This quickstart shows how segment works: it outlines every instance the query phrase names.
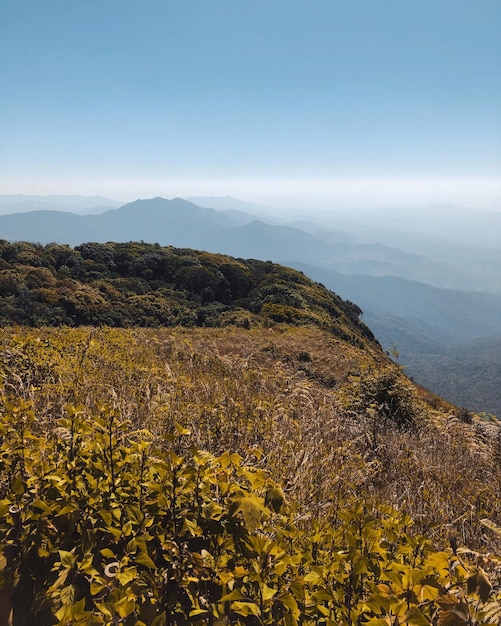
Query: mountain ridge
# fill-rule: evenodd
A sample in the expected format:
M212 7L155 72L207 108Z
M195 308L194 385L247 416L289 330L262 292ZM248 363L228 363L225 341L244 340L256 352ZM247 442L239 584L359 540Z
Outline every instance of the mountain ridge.
M452 274L444 282L448 288L428 285L449 270L414 252L409 253L367 240L364 244L340 231L318 232L312 223L269 223L250 214L204 208L182 198L168 200L158 197L153 199L137 200L99 215L79 216L69 213L41 213L0 216L0 237L15 240L29 239L49 243L54 241L74 245L86 241L100 242L141 240L243 257L272 261L299 268L350 300L359 304L366 314L364 318L380 338L386 349L396 346L401 353L402 362L411 366L410 372L419 377L421 369L412 370L418 356L426 351L432 359L437 346L445 344L441 356L446 357L446 346L501 332L500 295L480 292L470 293L464 290L451 290L450 285L457 280ZM496 275L497 253L493 252L490 257L481 258L475 263L489 263L491 275ZM468 279L468 285L481 286L483 281ZM386 276L405 271L408 277ZM461 255L468 260L468 249ZM416 280L416 273L427 280ZM234 206L232 198L225 206ZM462 270L457 281L464 279ZM372 276L359 276L372 271ZM474 405L480 407L480 397Z
M265 261L237 259L225 255L142 243L86 243L73 249L66 245L50 244L44 247L37 244L0 242L0 324L5 326L14 323L36 326L65 324L71 326L90 324L116 326L219 326L227 324L250 325L268 323L315 324L331 330L334 334L359 344L370 343L381 349L371 330L360 321L360 309L296 270Z

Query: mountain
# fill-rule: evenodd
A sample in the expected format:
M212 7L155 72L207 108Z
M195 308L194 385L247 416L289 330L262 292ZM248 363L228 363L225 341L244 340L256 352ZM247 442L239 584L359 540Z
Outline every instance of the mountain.
M247 203L231 198L209 198L198 198L200 205L221 209L239 209L281 225L285 223L332 242L345 242L361 244L379 244L404 251L410 255L426 257L428 265L409 264L384 268L387 273L450 289L501 292L501 212L471 209L452 205L432 205L418 208L355 210L341 210L321 211L309 208L286 210ZM373 275L382 275L378 268L368 263L363 272L368 271ZM348 267L342 270L351 273L360 273L361 269Z
M169 200L156 198L148 200L139 200L98 215L79 216L71 213L41 212L0 216L0 236L8 240L30 240L44 243L55 242L77 245L85 241L99 242L140 240L223 253L238 257L253 258L288 264L300 269L361 306L368 316L394 316L405 320L434 341L458 342L501 332L501 296L441 289L395 276L366 276L347 274L348 269L361 273L372 268L373 273L391 274L393 268L414 268L422 262L424 272L428 261L424 258L378 244L359 244L341 240L331 242L319 239L311 233L286 225L269 224L256 220L244 223L230 214L203 208L180 198ZM399 344L399 338L395 336L393 343Z
M265 218L273 220L277 220L275 216L277 209L273 207L256 204L244 201L228 196L194 196L186 198L190 201L202 207L215 209L224 212L236 212L250 214L261 219Z
M445 346L441 353L444 357L448 347L468 341L501 333L500 294L463 291L465 286L486 287L482 280L453 264L416 253L369 241L370 226L375 224L375 215L354 234L342 230L350 220L338 220L336 230L325 230L310 221L296 222L292 225L265 222L238 208L253 208L228 198L219 206L234 207L223 210L204 208L180 198L170 200L155 198L136 201L97 215L76 215L71 213L43 211L0 216L0 237L11 241L28 240L44 243L55 242L77 245L87 241L101 242L138 240L276 262L296 267L358 305L364 310L364 318L386 349L396 346L410 374L421 380L416 358L423 354L433 357L438 346ZM497 251L484 250L475 255L474 249L465 247L464 262L484 268L486 281L494 285L488 274L499 277L496 264ZM434 234L424 233L423 240L429 248L440 249L440 231ZM432 224L444 224L452 217L449 210ZM436 287L441 283L461 286L461 290ZM459 247L447 240L449 248L460 258ZM383 214L381 226L390 228L392 221ZM474 406L482 409L482 396L476 396ZM360 242L362 227L366 228L367 242ZM493 391L488 397L498 397L499 392ZM401 217L392 215L395 225ZM491 233L493 240L499 235Z
M416 210L387 210L346 212L338 211L316 216L322 227L317 234L321 237L329 237L329 230L349 232L360 243L377 243L402 249L409 253L425 256L432 264L429 275L405 276L440 287L501 293L501 212L466 209L454 206L431 206Z
M49 217L46 211L0 216L0 237L10 241L24 240L45 243L53 241L75 245L87 241L116 241L141 240L168 245L192 247L239 256L252 257L282 262L291 257L291 250L295 255L295 260L339 270L346 273L399 274L409 279L440 272L424 257L379 244L363 244L339 240L334 243L320 238L308 232L287 225L271 224L258 220L243 219L242 215L202 208L181 198L170 200L156 198L147 200L139 200L99 215L85 215L77 222L73 216L60 213Z
M0 237L12 241L24 240L42 243L56 242L77 245L86 241L127 241L135 239L184 246L193 241L195 246L218 235L219 230L234 223L230 218L219 212L211 209L203 209L185 200L177 198L170 201L160 198L147 200L138 200L116 209L109 209L100 215L85 215L77 216L71 213L39 211L27 213L0 216Z

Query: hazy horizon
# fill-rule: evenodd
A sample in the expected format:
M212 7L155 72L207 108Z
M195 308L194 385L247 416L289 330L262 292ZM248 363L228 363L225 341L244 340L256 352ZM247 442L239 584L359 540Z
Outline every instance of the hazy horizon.
M208 181L186 181L118 184L92 184L90 180L85 186L72 181L60 183L34 185L0 186L0 195L50 196L57 195L63 196L78 195L85 197L98 196L125 203L136 200L161 196L167 198L182 197L188 199L196 197L232 197L245 202L277 209L309 209L313 211L385 209L416 209L433 205L454 205L462 208L482 210L501 210L501 180L393 180L354 179L310 181L306 180Z
M0 68L4 97L0 103L0 193L103 195L126 202L139 197L165 196L230 195L250 202L285 207L339 208L412 207L447 202L475 208L501 209L501 38L501 4L496 0L484 0L475 4L461 0L424 0L417 4L388 0L383 5L367 0L357 2L282 0L272 1L192 0L188 3L128 0L74 2L26 0L19 3L0 3Z

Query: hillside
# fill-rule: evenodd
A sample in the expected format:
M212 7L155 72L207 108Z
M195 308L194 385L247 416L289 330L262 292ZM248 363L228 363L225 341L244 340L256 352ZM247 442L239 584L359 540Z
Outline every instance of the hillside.
M78 247L2 243L2 328L0 332L0 615L13 614L13 625L128 624L298 625L329 624L433 624L459 612L486 626L499 611L497 559L474 551L499 551L501 522L499 425L458 409L410 382L359 320L360 309L294 270L265 262L146 244L88 244Z
M501 515L497 486L501 477L496 425L477 422L431 395L423 396L379 350L342 341L320 327L277 325L270 329L255 327L145 329L75 328L4 328L0 333L2 359L0 501L0 579L3 589L12 590L12 603L0 592L1 608L14 608L14 624L160 624L311 625L325 623L352 625L354 613L370 624L400 614L405 624L431 624L448 616L450 604L462 601L462 615L475 615L475 624L492 625L487 616L498 613L497 560L486 553L480 575L476 550L500 550L496 537ZM456 552L456 543L468 545Z
M147 244L84 244L75 248L53 244L43 246L20 242L13 244L3 242L0 247L0 324L25 324L36 326L65 324L71 326L90 324L117 326L222 326L233 324L249 327L255 324L284 322L302 325L313 322L355 343L375 341L371 331L359 321L360 309L309 280L304 274L269 262L235 259L225 256ZM501 314L496 308L496 295L450 292L451 309L441 307L444 299L440 290L419 284L402 291L402 279L378 279L386 286L387 302L395 312L389 317L378 304L382 292L370 287L372 278L348 277L298 264L304 271L364 305L365 317L387 351L395 344L410 375L457 404L475 410L499 414L498 358L486 339L461 350L458 341L476 334L475 311L484 314L483 332L496 332ZM425 326L417 324L424 306L435 325ZM404 315L409 308L415 307L415 316ZM441 329L449 325L449 336Z
M73 249L68 246L2 242L0 246L0 323L4 325L15 323L35 326L63 324L73 326L89 324L116 326L218 326L234 324L250 327L254 322L306 324L311 323L330 330L335 335L355 343L377 343L369 329L358 320L360 309L294 270L268 262L239 259L186 249L163 248L156 244L132 243L87 243Z
M499 417L501 413L501 394L499 382L501 378L501 336L499 335L467 342L453 346L436 345L434 349L420 355L403 353L402 358L406 358L408 365L406 369L407 373L415 377L426 386L433 384L433 388L443 397L449 399L454 398L455 403L469 407L473 410L491 413Z
M257 326L248 329L233 325L222 328L121 329L8 327L1 330L2 380L6 396L28 397L40 423L66 413L68 405L81 405L80 410L92 416L102 404L111 403L134 428L146 428L157 434L169 432L178 424L191 431L194 445L217 455L229 450L249 456L258 447L263 454L258 465L266 467L281 484L286 485L290 499L306 511L315 502L320 516L334 506L332 488L336 484L336 498L344 504L362 496L399 507L414 516L419 529L428 531L435 525L437 539L454 517L475 507L476 515L460 527L464 539L477 545L478 519L487 515L501 522L501 501L494 495L499 467L489 465L498 441L484 439L498 432L497 424L477 422L450 404L412 384L374 343L346 341L312 323L304 326L277 324L270 327ZM467 483L449 478L475 459ZM431 468L426 466L437 454L440 462ZM426 482L427 497L422 498L421 480Z
M363 320L371 329L385 350L398 350L399 362L405 365L406 372L422 384L458 405L474 410L501 415L500 354L498 337L501 330L501 298L499 294L447 290L395 277L348 276L302 263L290 262L291 266L297 268L342 296L358 303L363 311Z

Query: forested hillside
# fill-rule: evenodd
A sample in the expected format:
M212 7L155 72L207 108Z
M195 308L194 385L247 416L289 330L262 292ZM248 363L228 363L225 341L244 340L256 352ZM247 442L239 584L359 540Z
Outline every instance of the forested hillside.
M400 334L402 341L397 343L400 362L405 363L405 372L423 385L431 388L439 395L461 406L469 407L473 411L493 414L497 417L501 416L501 391L499 383L501 379L501 336L497 335L462 343L458 345L445 345L439 342L422 341L423 351L419 353L409 351L407 341L406 328L400 328L394 319L387 319L374 323L372 319L363 317L372 326L384 346L385 333L403 330ZM415 335L410 338L414 346L418 344L421 337Z
M87 244L78 248L4 243L2 281L0 473L0 624L24 624L251 625L489 625L499 624L501 525L499 425L453 406L411 383L358 320L360 310L296 271L269 263L144 244Z
M0 245L0 324L59 325L159 326L214 326L230 324L249 326L255 319L298 324L313 323L329 329L340 337L354 341L375 341L369 329L358 320L360 309L294 270L268 262L238 259L226 256L143 243L87 243L75 248L54 244L44 246L22 242L11 244L4 241Z

